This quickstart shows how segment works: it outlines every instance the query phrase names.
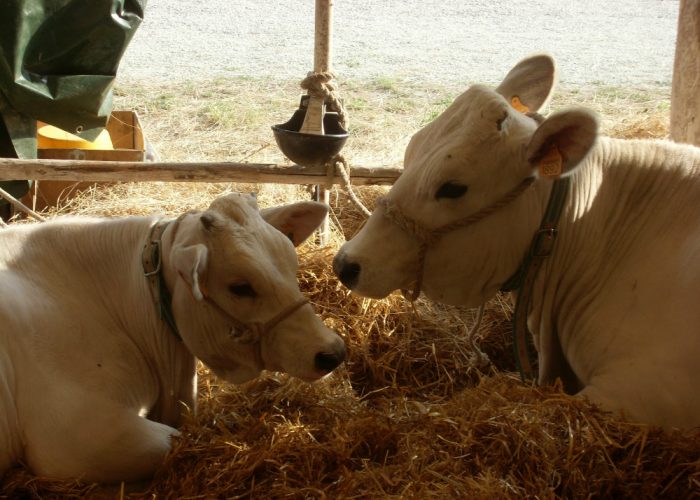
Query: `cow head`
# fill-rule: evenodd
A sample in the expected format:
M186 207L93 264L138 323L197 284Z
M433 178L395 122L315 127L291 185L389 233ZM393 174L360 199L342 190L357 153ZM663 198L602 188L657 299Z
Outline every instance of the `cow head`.
M285 372L307 381L319 378L329 373L344 360L346 351L342 339L324 325L300 292L297 281L298 262L294 246L304 241L322 221L327 212L325 204L304 202L259 211L254 196L233 194L215 200L206 211L189 213L178 219L164 236L164 253L167 257L166 278L172 290L173 313L183 340L192 353L222 378L237 383L254 378L264 369Z
M538 226L546 205L552 181L539 175L538 170L552 152L561 155L561 172L564 176L574 170L592 146L596 136L597 120L589 111L575 109L545 119L524 112L536 112L548 101L555 79L554 61L548 56L540 55L521 61L495 90L479 85L471 87L437 118L413 136L406 150L403 173L357 235L343 245L334 261L334 270L344 285L362 295L380 299L396 289L410 289L422 274L422 289L428 297L446 303L475 306L493 296L517 269ZM464 225L455 224L471 217L479 219ZM457 226L438 235L434 231ZM421 241L427 249L421 251Z

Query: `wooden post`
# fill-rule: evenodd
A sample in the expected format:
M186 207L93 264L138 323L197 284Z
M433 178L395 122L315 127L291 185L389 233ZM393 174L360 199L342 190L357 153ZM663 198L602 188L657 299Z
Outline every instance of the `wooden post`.
M672 87L670 135L672 140L681 143L687 143L700 146L700 0L680 0L677 36Z
M332 14L332 0L316 0L315 5L314 69L315 73L331 72ZM312 95L309 100L304 121L299 132L324 135L323 121L326 106L325 98ZM326 216L319 230L319 244L324 247L328 242L330 231L329 217ZM316 185L316 200L328 204L330 203L330 191L326 185Z
M331 72L331 47L332 25L332 0L316 0L315 5L315 26L314 49L314 72L318 73ZM312 95L309 100L304 121L299 131L304 133L324 135L323 118L325 111L325 99L322 97L317 97Z
M315 36L314 69L317 72L331 72L332 40L332 0L316 0L315 9L316 13L315 18ZM319 242L321 246L327 246L330 235L330 220L327 214L320 227ZM330 205L330 190L328 185L318 185L319 200L327 205ZM325 114L325 101L323 106Z

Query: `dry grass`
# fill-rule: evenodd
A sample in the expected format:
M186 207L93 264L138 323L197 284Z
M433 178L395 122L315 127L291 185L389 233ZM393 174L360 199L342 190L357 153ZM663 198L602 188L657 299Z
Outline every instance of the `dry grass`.
M516 374L509 340L511 305L506 296L490 301L482 326L473 339L466 334L475 312L418 301L415 310L397 294L379 302L350 295L331 274L330 261L339 244L354 233L364 219L340 191L333 198L333 242L323 249L310 242L300 249L300 285L326 323L345 337L350 357L342 368L324 381L308 385L271 372L240 387L219 381L200 366L199 413L188 421L167 460L143 493L126 494L130 498L462 498L688 498L700 495L700 432L685 435L627 423L563 393L560 387L535 388L521 383ZM268 126L286 120L296 105L298 90L291 84L237 80L169 88L121 87L117 106L139 109L148 134L165 159L281 161ZM344 153L353 163L372 165L397 164L410 134L446 107L458 90L405 86L400 82L384 81L344 85L353 134ZM229 190L257 190L261 206L266 206L309 196L304 187L207 184L143 183L93 189L51 212L123 215L159 212L173 214L206 206L213 197ZM593 107L602 115L604 131L622 137L665 137L668 117L668 89L623 90L599 88L564 90L551 106L556 109L573 103ZM19 467L3 477L1 498L90 498L98 494L113 495L93 485L36 478ZM381 188L363 188L358 194L369 206Z
M123 83L117 91L116 108L137 110L146 124L148 134L165 161L204 160L270 162L284 162L283 158L276 145L269 126L287 121L297 107L301 92L297 82L275 82L246 79L232 79L198 83L174 84L170 87ZM434 118L452 102L466 87L422 87L414 82L383 79L369 82L342 82L340 90L350 117L351 137L342 153L353 163L370 166L397 165L401 163L405 147L414 132ZM560 88L549 107L556 109L573 105L584 105L600 113L603 133L613 135L634 125L655 120L666 124L671 90L665 87L626 89L598 86L587 88ZM653 125L653 137L663 137L666 133L665 127Z

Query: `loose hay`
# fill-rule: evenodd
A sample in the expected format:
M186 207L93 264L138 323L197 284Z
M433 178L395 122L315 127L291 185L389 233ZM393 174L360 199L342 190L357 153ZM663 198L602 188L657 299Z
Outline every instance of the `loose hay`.
M334 190L333 235L331 246L319 249L312 241L300 248L300 284L326 324L339 332L347 342L349 355L346 365L324 380L310 385L270 372L240 387L220 381L200 365L198 414L189 418L157 476L139 492L123 493L128 498L516 498L700 498L700 431L682 434L629 423L563 393L561 387L538 388L522 383L516 375L510 340L511 301L503 295L489 302L481 328L472 339L466 334L475 317L474 311L417 301L415 310L398 294L377 302L349 294L331 273L331 259L338 246L358 230L364 219L341 191ZM214 196L231 190L256 192L263 207L309 196L302 187L148 183L121 184L89 191L50 213L81 213L113 216L159 212L173 215L189 208L204 208ZM121 495L120 489L37 478L18 466L2 478L0 498L114 498ZM622 125L615 135L664 137L665 128L634 121ZM360 199L369 206L385 188L359 188ZM644 119L664 124L655 113ZM477 346L489 359L475 356Z

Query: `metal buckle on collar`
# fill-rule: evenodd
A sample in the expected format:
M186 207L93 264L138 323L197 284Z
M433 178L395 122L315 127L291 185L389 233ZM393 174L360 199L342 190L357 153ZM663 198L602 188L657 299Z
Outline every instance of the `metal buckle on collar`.
M535 234L532 249L532 257L546 257L550 255L553 249L553 247L558 231L555 227L546 227L538 230Z
M147 252L150 243L153 249L150 257L148 260L150 264L154 265L153 258L153 253L157 254L154 270L147 272L145 259L142 261L142 265L145 277L151 277L157 275L161 271L162 263L162 254L160 246L160 240L152 240L144 246L143 252Z

